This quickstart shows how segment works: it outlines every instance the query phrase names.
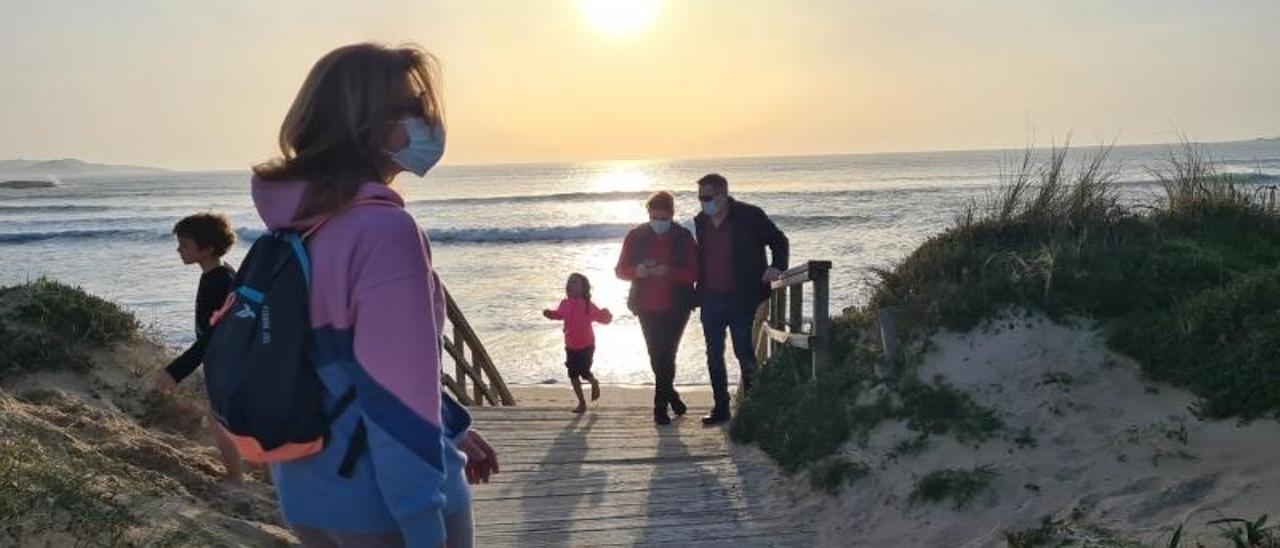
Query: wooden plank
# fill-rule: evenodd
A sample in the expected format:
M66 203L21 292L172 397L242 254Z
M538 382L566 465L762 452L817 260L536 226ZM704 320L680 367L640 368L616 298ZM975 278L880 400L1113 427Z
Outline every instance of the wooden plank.
M730 454L727 433L722 429L705 429L695 420L681 419L671 426L655 427L650 421L648 407L598 408L580 417L558 408L492 408L474 408L474 423L498 450L503 469L490 483L473 487L472 497L476 519L477 546L806 546L814 544L813 532L795 529L796 520L769 507L760 498L768 486L744 484L743 466L758 467L759 463L741 464Z
M811 380L817 380L819 370L830 366L832 359L830 351L831 339L831 318L829 312L829 271L832 264L828 261L810 261L810 268L813 278L813 316L812 365Z
M808 261L808 262L788 270L781 275L778 280L773 281L770 287L777 289L800 284L814 280L819 276L827 273L833 264L829 261Z
M467 368L461 363L455 360L455 378L457 382L457 388L453 390L455 395L467 392L466 381L467 373ZM454 324L453 329L453 340L458 341L462 340L462 333L458 326ZM465 359L465 349L459 349L463 351L461 357ZM473 401L480 399L477 397L469 397ZM470 406L474 404L470 403L465 405Z
M498 395L493 392L484 382L478 371L477 371L468 363L462 350L445 335L442 339L442 345L444 349L454 360L457 367L466 373L466 375L471 377L475 386L475 394L473 397L474 401L482 403L482 398L487 398L491 405L498 405ZM461 391L465 394L465 389Z
M447 373L442 373L442 382L454 395L458 400L461 405L468 406L475 405L464 389L460 388L457 381Z
M791 333L783 329L777 329L767 326L763 328L765 329L769 337L775 344L786 345L805 350L811 349L813 336L806 333Z
M788 288L789 298L788 326L793 333L799 333L803 331L803 305L804 285L795 285Z

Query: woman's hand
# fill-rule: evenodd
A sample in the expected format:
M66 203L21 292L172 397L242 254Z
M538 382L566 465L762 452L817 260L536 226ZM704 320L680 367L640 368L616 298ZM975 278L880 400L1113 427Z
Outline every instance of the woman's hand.
M468 430L463 439L458 443L458 447L466 454L468 458L465 469L468 483L473 485L483 483L488 483L491 476L500 472L497 456L494 450L481 435L473 430Z

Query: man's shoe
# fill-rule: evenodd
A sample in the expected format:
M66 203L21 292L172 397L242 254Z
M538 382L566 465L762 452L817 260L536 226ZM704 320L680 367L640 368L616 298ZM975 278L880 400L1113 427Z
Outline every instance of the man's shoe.
M671 409L674 414L678 416L682 416L686 414L688 409L685 403L680 400L676 400L671 403Z
M654 422L658 425L670 425L671 421L670 417L664 412L659 413L655 411L654 418Z
M705 426L711 426L721 424L730 421L730 414L727 412L712 412L701 419L702 424Z

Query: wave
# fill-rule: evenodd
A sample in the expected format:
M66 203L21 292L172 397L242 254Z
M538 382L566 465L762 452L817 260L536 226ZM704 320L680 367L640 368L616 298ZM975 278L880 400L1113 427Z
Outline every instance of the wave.
M408 203L409 206L446 204L453 205L478 205L498 203L574 203L604 201L622 201L626 200L643 201L651 195L653 191L611 191L607 192L583 192L529 195L492 196L484 197L431 199L415 200ZM694 194L691 192L675 192L677 196Z
M26 213L63 212L100 212L110 210L114 208L107 206L73 205L21 205L17 206L9 205L0 205L0 213Z
M430 241L438 243L516 243L621 240L630 230L638 226L638 223L592 223L577 225L530 227L476 227L427 230ZM827 225L855 223L866 220L858 216L776 216L772 219L784 229L805 228ZM265 234L264 229L240 228L236 232L241 241L250 242ZM692 231L693 227L691 220L681 224Z
M147 241L170 237L169 233L160 233L154 230L136 229L109 229L105 230L72 230L41 232L25 232L0 234L0 245L9 244L21 244L62 240L120 240Z
M620 240L640 223L595 223L579 225L538 227L488 227L428 230L428 235L433 242L444 243L514 243ZM866 220L859 216L776 216L772 218L782 229L811 228L832 225L857 223ZM681 224L692 231L693 227L691 220Z

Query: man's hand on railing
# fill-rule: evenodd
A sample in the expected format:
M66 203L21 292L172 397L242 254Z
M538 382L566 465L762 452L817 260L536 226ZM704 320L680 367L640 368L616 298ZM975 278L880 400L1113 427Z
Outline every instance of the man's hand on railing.
M763 273L762 280L766 283L771 283L777 280L782 277L782 272L775 268L770 267Z

